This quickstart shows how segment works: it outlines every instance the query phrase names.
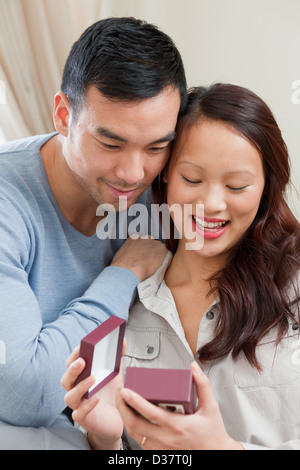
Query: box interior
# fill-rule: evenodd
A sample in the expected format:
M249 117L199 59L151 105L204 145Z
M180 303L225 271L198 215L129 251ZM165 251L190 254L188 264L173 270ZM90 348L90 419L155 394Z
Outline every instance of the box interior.
M91 374L96 378L95 384L89 389L89 393L96 387L112 373L113 373L116 367L116 357L118 346L118 341L120 332L120 328L115 328L112 332L108 334L97 343L94 347L93 358L91 370Z

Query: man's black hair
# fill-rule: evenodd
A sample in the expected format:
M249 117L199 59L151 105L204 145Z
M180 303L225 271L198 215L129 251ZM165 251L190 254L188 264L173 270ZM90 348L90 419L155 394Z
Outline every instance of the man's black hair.
M61 89L66 95L75 114L82 108L87 91L91 85L95 85L100 92L107 97L122 101L128 101L139 100L156 96L166 87L170 85L179 90L181 97L181 104L180 113L184 110L187 100L187 87L184 69L180 54L174 43L169 36L162 32L155 26L144 21L129 17L109 18L96 22L87 29L73 46L66 62L62 82Z

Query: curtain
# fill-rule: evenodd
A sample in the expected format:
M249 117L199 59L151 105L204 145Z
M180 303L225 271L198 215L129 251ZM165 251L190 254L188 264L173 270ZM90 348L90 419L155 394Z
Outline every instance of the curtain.
M64 64L72 45L86 28L95 21L108 15L109 10L113 4L112 0L0 0L0 94L0 139L11 140L37 134L52 132L54 129L52 117L53 109L53 100L55 93L59 91Z

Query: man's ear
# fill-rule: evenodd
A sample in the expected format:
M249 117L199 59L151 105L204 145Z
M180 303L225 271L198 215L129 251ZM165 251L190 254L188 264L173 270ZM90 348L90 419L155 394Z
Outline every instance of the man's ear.
M56 130L63 136L67 137L69 132L70 112L70 107L69 102L67 96L62 92L60 92L55 95L54 102L54 107L53 118Z

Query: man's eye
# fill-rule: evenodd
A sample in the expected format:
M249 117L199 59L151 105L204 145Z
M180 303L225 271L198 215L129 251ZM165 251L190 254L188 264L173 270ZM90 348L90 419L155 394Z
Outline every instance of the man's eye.
M101 142L100 142L103 147L109 150L114 150L119 149L119 146L118 145L114 145Z
M165 151L168 147L168 145L161 147L153 147L149 149L151 151L149 152L158 153Z

